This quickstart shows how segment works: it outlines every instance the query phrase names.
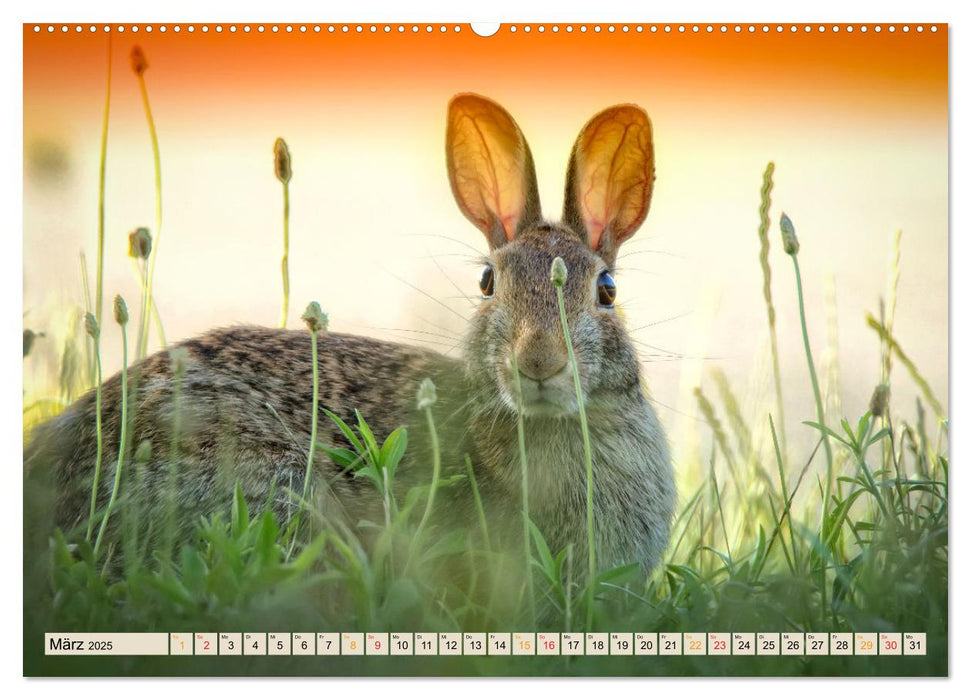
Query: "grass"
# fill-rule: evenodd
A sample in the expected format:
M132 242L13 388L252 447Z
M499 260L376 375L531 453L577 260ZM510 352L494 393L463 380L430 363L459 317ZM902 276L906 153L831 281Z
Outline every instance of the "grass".
M345 436L349 448L310 442L344 472L374 488L384 507L381 522L362 521L353 529L328 519L314 504L308 480L295 512L282 521L262 504L248 503L236 485L230 509L201 516L190 539L177 537L171 516L155 523L133 485L146 477L139 454L126 463L123 444L109 505L74 533L51 532L25 542L25 674L155 674L642 675L945 675L948 671L948 422L945 409L886 323L868 316L883 345L873 367L891 388L903 379L890 375L892 355L921 390L916 421L903 420L893 402L856 417L826 416L817 385L815 419L785 426L781 411L785 390L775 369L775 415L760 406L745 412L724 376L714 374L716 393L696 389L700 414L710 433L698 453L709 455L705 464L682 464L681 502L663 564L647 579L635 563L597 572L591 507L594 484L586 432L588 565L578 578L573 548L551 552L544 534L529 518L526 454L521 449L524 547L509 553L494 543L472 460L456 465L441 464L434 385L424 383L417 398L434 456L431 481L401 493L394 488L396 472L408 451L409 431L403 426L386 436L375 434L360 413L352 426L320 406ZM79 659L40 656L42 633L50 631L661 631L926 632L928 656L880 657L428 657L424 659L332 657L206 658L99 657ZM76 317L56 337L66 337L57 385L28 388L42 399L25 401L24 430L57 413L98 378L78 370L84 350L98 354L97 338L86 346ZM445 530L433 518L435 507L455 489L471 490L473 507L464 528ZM768 204L772 167L763 179L760 237L770 337L774 339L776 310L771 305ZM159 227L145 286L139 337L146 336ZM177 504L178 440L172 439L166 503ZM107 521L117 507L122 512L123 547L105 545ZM801 452L791 440L795 429L816 435L815 448ZM797 259L793 252L803 338L809 339ZM153 139L159 224L161 204L157 141ZM25 504L43 503L25 478ZM772 359L813 363L807 339L804 358ZM312 486L324 493L330 484L319 477ZM100 517L101 529L93 544L91 528ZM152 127L142 75L136 70ZM284 323L288 283L284 267Z

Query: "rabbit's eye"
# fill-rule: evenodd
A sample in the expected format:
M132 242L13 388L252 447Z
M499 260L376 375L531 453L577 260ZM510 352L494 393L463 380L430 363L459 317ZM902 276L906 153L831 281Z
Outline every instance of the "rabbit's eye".
M486 265L483 269L479 281L479 285L481 293L484 298L491 298L494 294L494 271L491 265Z
M609 308L613 306L616 296L616 287L614 281L609 273L605 271L600 274L598 281L598 301L601 306Z

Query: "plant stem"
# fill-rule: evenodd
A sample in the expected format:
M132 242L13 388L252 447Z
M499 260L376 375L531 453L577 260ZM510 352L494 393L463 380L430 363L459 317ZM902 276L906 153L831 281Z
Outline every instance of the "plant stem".
M578 403L578 410L581 427L584 451L586 478L586 513L588 562L587 583L586 631L592 630L593 614L594 586L596 579L595 531L594 516L594 489L591 444L581 384L566 314L564 298L561 285L555 285L561 324L564 335Z
M433 455L433 475L425 510L417 528L414 541L416 543L420 542L420 537L431 515L441 471L441 461L439 441L430 405L424 408L429 429L429 433Z
M283 305L280 323L280 328L286 328L288 317L288 313L290 293L289 262L289 186L288 182L283 182L283 201L284 205L283 216L283 230L284 248L283 257L281 262L283 286Z
M465 461L475 504L481 527L486 550L492 552L492 547L489 535L487 521L482 501L475 476L470 457L467 454Z
M524 574L526 581L527 595L530 613L530 621L535 622L535 604L531 565L531 553L529 525L530 521L528 473L528 464L525 443L525 436L522 405L522 391L517 358L514 350L511 356L512 371L514 376L514 384L519 406L517 413L517 431L521 473L523 531L525 562Z
M107 524L119 492L121 476L126 446L127 430L128 387L128 357L127 324L122 324L123 362L123 367L121 377L121 412L119 448L113 488L99 531L94 548L94 555L96 558L106 530Z
M313 383L311 437L301 505L301 511L308 498L314 457L317 439L318 421L319 385L318 354L317 331L311 330L311 336Z
M103 380L99 338L93 338L97 375L96 399L95 403L96 419L96 433L97 445L94 478L93 479L90 513L85 538L90 542L92 536L100 474L103 457L102 401L102 386Z
M106 158L107 142L110 108L111 82L112 32L108 32L107 37L107 72L106 91L103 115L99 171L98 229L98 241L95 314L96 319L100 328L102 319L103 303L103 273L104 251L105 217Z
M797 254L790 255L794 265L800 320L805 352L816 406L817 420L821 426L826 426L823 403L811 351L805 314L803 290ZM833 458L828 434L822 430L822 439L827 462L827 470L822 513L822 522L825 527L826 515L829 505L833 474Z
M153 296L153 288L154 274L162 230L162 193L160 152L155 124L148 95L146 83L143 74L138 74L138 81L151 139L155 179L156 217L155 235L148 263L148 271L144 287L144 293L149 302L143 302L143 310L139 340L139 349L138 359L142 359L147 352L149 336L149 316L154 311Z

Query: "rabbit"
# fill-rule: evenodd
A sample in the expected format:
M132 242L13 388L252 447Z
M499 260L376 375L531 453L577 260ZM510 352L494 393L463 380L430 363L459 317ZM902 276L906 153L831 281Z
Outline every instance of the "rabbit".
M522 538L522 480L517 421L522 414L527 459L530 516L555 553L570 545L581 568L587 555L585 459L577 396L551 274L553 259L562 258L567 271L563 294L592 448L595 538L598 569L637 561L648 573L658 564L667 544L676 494L666 437L643 388L637 353L614 306L616 287L612 277L619 247L636 232L648 213L655 175L651 121L643 109L628 104L611 107L594 116L581 131L570 156L562 222L542 218L532 154L519 127L504 108L486 97L464 92L452 97L447 110L446 157L449 184L462 214L485 235L489 249L479 284L482 297L465 336L460 360L421 348L331 332L318 334L320 405L352 424L358 409L379 439L403 424L409 429L409 447L395 477L398 489L431 482L432 474L427 422L415 403L419 384L428 377L436 384L437 401L431 407L439 433L443 466L462 471L468 454L490 527L499 539ZM242 326L214 330L179 344L180 351L155 353L127 370L135 385L130 446L149 445L140 476L124 477L124 489L153 505L161 504L166 483L175 483L175 509L183 529L227 505L237 483L251 507L270 504L282 518L294 512L293 494L302 492L312 421L312 364L309 332ZM54 484L53 509L56 525L77 531L88 519L96 449L94 392L36 430L24 453L28 470L48 473ZM319 449L312 470L321 513L349 524L381 520L382 499L373 486L338 467ZM114 476L120 428L121 382L118 374L103 383L104 461L98 495L99 509L107 502ZM436 508L446 523L467 525L476 521L468 485L441 490ZM348 446L335 424L320 411L318 443Z

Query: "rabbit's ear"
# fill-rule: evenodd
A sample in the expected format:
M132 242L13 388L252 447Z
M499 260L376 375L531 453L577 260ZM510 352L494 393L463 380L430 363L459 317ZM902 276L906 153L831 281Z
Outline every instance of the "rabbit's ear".
M612 266L620 244L631 237L644 220L649 209L655 176L653 139L650 119L644 110L634 105L619 105L607 109L593 117L581 131L572 151L568 173L564 203L564 222L587 237L590 245Z
M495 102L475 94L457 94L449 103L447 120L446 147L448 174L453 194L463 214L485 234L491 249L496 249L514 238L517 233L541 218L534 163L523 134L508 112Z

